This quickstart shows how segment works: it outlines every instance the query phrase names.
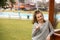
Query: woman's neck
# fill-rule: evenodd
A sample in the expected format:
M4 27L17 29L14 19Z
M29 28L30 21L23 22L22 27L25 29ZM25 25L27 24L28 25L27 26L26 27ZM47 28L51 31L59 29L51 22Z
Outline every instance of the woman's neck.
M45 23L42 21L37 22L40 24L41 24Z

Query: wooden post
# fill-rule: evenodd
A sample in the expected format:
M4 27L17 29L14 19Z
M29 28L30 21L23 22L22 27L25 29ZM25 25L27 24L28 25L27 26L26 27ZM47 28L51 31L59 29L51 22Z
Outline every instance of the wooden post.
M54 26L55 21L54 18L55 13L54 12L54 2L56 1L52 0L49 0L49 19L52 25Z

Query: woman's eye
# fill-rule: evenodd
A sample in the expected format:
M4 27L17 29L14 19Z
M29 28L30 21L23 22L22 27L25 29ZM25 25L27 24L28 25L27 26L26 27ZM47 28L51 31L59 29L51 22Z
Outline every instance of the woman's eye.
M37 17L40 18L42 16Z
M41 15L40 17L42 17Z
M40 18L42 16L37 17Z
M36 17L39 18L43 16L41 16Z
M39 17L40 16L36 17L39 18Z

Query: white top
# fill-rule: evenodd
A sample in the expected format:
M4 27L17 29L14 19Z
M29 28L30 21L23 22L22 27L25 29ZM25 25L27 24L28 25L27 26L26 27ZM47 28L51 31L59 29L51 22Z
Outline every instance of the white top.
M54 29L52 27L51 23L48 21L47 20L44 24L43 23L41 27L40 25L40 29L36 31L35 32L36 27L38 24L39 23L34 23L32 30L32 40L46 40L46 38L48 35L49 33L50 35L54 33Z

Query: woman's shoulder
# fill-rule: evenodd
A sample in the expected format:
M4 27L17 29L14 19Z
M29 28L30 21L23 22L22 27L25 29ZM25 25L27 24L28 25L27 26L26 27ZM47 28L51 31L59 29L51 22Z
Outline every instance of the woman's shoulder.
M48 23L50 23L50 21L48 20L45 21Z
M50 25L52 25L50 21L48 20L45 22Z
M45 24L50 24L50 22L51 21L47 20L46 19Z

